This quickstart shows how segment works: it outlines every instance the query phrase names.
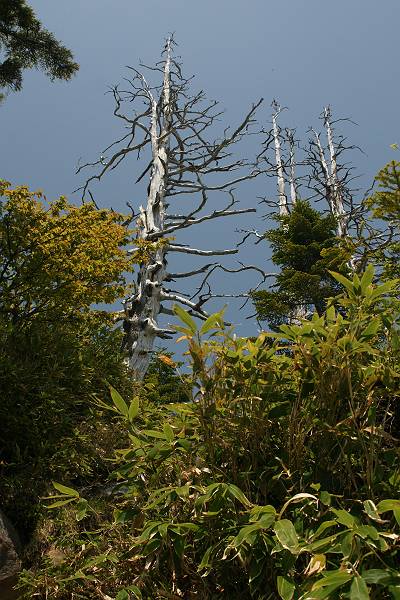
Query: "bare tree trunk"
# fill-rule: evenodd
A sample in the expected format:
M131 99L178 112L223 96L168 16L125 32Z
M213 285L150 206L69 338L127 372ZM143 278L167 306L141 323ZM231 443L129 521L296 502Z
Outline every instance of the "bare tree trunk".
M286 136L289 146L289 170L290 174L289 179L290 191L290 195L292 206L296 203L297 199L296 178L296 169L295 146L295 140L294 136L295 132L289 129L286 129Z
M330 197L332 214L337 218L337 231L338 237L344 237L347 233L346 212L344 208L339 179L338 180L337 159L334 143L331 122L331 111L329 106L324 108L324 123L327 133L328 147L330 155L330 185L331 193Z
M113 169L133 151L140 156L146 148L151 150L151 158L137 182L150 172L146 207L140 207L137 222L137 249L145 244L149 254L142 262L133 294L125 301L123 315L125 338L124 345L128 354L128 362L136 379L141 380L148 369L156 338L170 338L175 332L158 326L159 314L172 314L166 303L179 303L200 320L208 317L203 305L212 298L224 296L212 292L208 280L217 268L232 273L250 269L266 277L262 270L252 266L241 265L236 269L227 269L219 262L207 264L199 269L190 269L185 273L167 273L167 254L176 252L200 256L221 256L238 253L238 248L215 250L193 248L171 240L171 236L180 230L215 219L255 212L254 208L238 208L234 192L235 185L262 174L258 161L251 163L243 159L234 159L231 147L243 138L254 121L254 113L263 100L253 105L239 126L232 131L225 129L222 138L207 140L208 130L220 115L214 102L206 104L203 92L193 95L189 93L189 79L184 78L180 65L173 57L173 39L169 37L164 50L164 60L150 69L152 74L162 72L162 83L158 86L151 86L140 71L133 69L134 75L129 91L120 92L118 88L113 89L116 105L114 115L122 119L129 132L107 148L105 152L112 147L115 151L112 157L83 165L78 171L87 166L100 166L99 172L88 179L82 188L84 194L89 191L89 185L95 180L100 180L106 172ZM166 283L202 274L203 278L192 298L166 287ZM228 196L228 200L222 207L206 212L210 194L217 191ZM145 104L140 114L127 115L120 110L123 102ZM177 197L187 205L179 214L168 213L169 204Z
M136 378L141 379L147 371L149 364L155 340L158 335L167 335L168 331L162 331L158 326L158 316L160 312L162 283L165 278L167 261L165 255L165 245L155 250L151 260L141 266L138 281L138 288L134 298L125 303L125 308L130 325L127 335L126 344L130 350L129 355L129 365L134 370ZM164 231L165 222L165 196L168 178L168 154L171 123L171 103L170 80L171 58L171 39L168 38L165 49L166 57L164 68L163 85L159 104L155 99L150 88L146 85L151 107L151 122L150 126L152 161L150 181L146 209L141 208L139 220L139 237L145 241L151 234ZM158 132L158 122L160 118L161 124L160 136Z
M289 213L288 203L286 193L283 163L281 154L280 133L280 129L277 123L277 119L282 109L280 105L275 100L271 103L274 110L272 117L273 133L275 152L277 182L279 202L279 214L286 217Z
M322 179L325 190L325 197L332 214L336 219L337 223L337 235L342 238L347 235L347 218L342 195L342 183L339 178L338 171L337 157L338 153L335 147L334 139L331 121L331 111L329 106L324 108L323 115L323 121L326 132L329 155L329 163L325 156L325 152L321 142L320 135L312 128L315 140L315 144L318 150L319 158L319 164L322 175Z

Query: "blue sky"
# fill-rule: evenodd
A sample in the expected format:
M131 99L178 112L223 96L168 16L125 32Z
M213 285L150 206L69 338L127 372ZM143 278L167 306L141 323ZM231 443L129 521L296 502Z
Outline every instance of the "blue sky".
M44 25L73 50L81 72L70 82L52 83L39 72L25 73L23 92L10 95L0 108L1 176L16 184L27 184L33 188L41 188L50 198L63 193L74 199L70 192L82 181L73 174L79 158L90 160L99 156L101 149L115 138L120 130L112 115L112 98L104 93L110 85L120 82L127 73L126 65L136 66L140 59L150 64L157 60L166 34L174 31L186 74L195 74L193 89L202 88L226 110L224 124L235 124L254 101L263 95L265 102L259 113L260 124L267 127L270 116L270 103L274 97L290 109L283 114L282 125L295 126L299 137L306 141L306 130L311 125L318 126L318 116L324 105L331 103L335 116L352 118L359 126L343 125L343 132L365 152L354 155L354 163L361 177L360 182L367 187L377 170L394 155L389 145L400 141L400 118L399 38L400 8L399 0L337 0L333 3L319 0L288 0L281 2L266 0L204 0L197 2L186 0L79 0L36 0L31 3ZM133 188L133 180L140 167L133 162L96 188L96 200L102 205L122 209L127 198L137 204L144 203L143 190ZM194 243L206 248L206 240L231 247L235 228L244 224L228 221L213 228L193 231ZM255 205L257 196L275 194L274 180L261 179L242 190L243 205ZM242 258L266 266L268 247L248 245ZM246 278L236 277L234 282L222 281L224 289L233 291L254 284ZM266 229L265 220L251 218L246 224ZM234 320L243 322L244 316L233 309ZM245 148L249 152L257 151L250 141Z

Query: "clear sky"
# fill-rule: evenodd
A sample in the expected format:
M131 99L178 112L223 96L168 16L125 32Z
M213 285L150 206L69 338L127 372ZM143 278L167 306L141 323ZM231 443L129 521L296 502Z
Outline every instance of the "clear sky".
M260 123L267 128L270 117L270 103L274 97L290 109L283 116L282 125L295 126L299 137L306 141L306 130L311 125L318 126L318 116L325 104L331 104L336 117L351 117L359 126L345 126L343 132L366 153L353 155L362 184L368 185L379 168L394 155L389 145L400 141L399 0L338 0L331 2L320 0L246 0L204 0L197 2L190 0L32 0L31 4L44 25L72 49L81 69L71 82L51 82L40 72L25 72L23 91L9 96L0 108L0 130L1 176L16 184L27 184L33 188L42 188L48 197L71 193L81 181L74 173L78 160L97 159L102 149L121 131L112 116L112 97L103 93L127 74L126 65L137 66L140 59L149 64L157 60L166 34L174 31L186 74L195 74L194 89L202 88L226 109L225 124L235 124L253 101L263 96L266 102L259 114ZM139 204L144 202L142 189L133 189L133 179L139 167L133 162L96 188L96 197L99 204L123 210L125 199ZM232 246L234 228L241 225L228 220L217 228L193 232L197 245ZM275 194L274 181L259 178L256 184L243 189L244 205L256 205L256 196ZM264 267L269 249L250 246L244 252L245 258ZM235 283L223 281L224 288L235 290L239 284L247 288L254 283L246 278L235 278ZM248 219L246 224L266 229L265 221ZM247 150L256 152L250 143ZM237 320L244 320L234 311Z

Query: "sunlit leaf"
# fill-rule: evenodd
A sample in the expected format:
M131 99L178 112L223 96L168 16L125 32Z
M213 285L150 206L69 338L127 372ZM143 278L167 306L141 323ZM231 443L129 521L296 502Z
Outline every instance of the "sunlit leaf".
M113 401L114 405L120 414L126 417L128 417L129 410L127 404L117 390L115 390L110 384L109 388L110 388L111 397Z
M191 333L195 334L197 330L197 326L196 323L192 317L184 310L177 304L176 303L173 307L174 312L182 322L186 324L191 332Z
M280 544L291 552L294 553L298 553L299 543L298 537L293 524L290 520L283 519L276 522L274 526L274 531Z
M52 483L53 487L63 494L77 498L79 497L79 493L78 491L74 489L61 484L53 481Z

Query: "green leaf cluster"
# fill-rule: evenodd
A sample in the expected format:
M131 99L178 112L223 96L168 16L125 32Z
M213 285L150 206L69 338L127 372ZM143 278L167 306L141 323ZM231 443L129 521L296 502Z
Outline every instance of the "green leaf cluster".
M105 518L97 533L87 527L88 520L78 521L80 535L64 533L63 549L68 556L61 567L43 566L24 575L26 593L49 594L57 600L77 592L84 598L122 595L129 598L184 597L313 600L323 598L398 598L399 584L400 501L399 450L400 425L398 401L399 393L398 281L374 284L375 273L371 266L361 275L349 279L338 273L329 274L344 290L333 305L303 323L282 326L279 334L264 333L254 339L238 338L224 326L222 313L211 316L200 328L187 314L177 309L178 329L188 347L188 359L191 370L191 397L187 402L155 406L135 397L131 400L112 389L110 409L128 433L129 443L116 451L114 470L113 519ZM57 501L69 501L63 511L73 511L78 498L71 492ZM113 561L95 562L102 556L113 556ZM81 540L86 539L84 552L78 551Z
M275 217L279 224L278 228L267 231L264 238L271 243L273 263L280 266L281 270L276 277L275 283L270 290L258 290L251 295L260 321L267 321L274 330L291 318L315 309L320 315L325 308L328 298L336 296L341 290L340 285L330 274L329 269L346 273L347 252L335 235L336 221L332 215L324 215L312 208L308 201L298 200L294 205L289 215Z

